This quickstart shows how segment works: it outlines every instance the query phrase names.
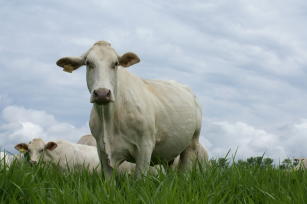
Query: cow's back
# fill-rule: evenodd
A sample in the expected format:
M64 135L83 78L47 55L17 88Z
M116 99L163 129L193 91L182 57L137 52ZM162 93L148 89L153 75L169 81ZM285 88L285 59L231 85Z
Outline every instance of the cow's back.
M59 162L60 166L66 168L67 166L72 167L78 165L83 165L88 167L92 169L96 168L100 164L98 155L96 147L87 145L77 144L72 143L62 140L60 140L56 142L58 146L57 147L57 148L52 151L53 161L55 163Z
M96 139L91 135L85 135L81 137L77 143L77 144L81 144L85 145L94 146L96 147L97 146Z

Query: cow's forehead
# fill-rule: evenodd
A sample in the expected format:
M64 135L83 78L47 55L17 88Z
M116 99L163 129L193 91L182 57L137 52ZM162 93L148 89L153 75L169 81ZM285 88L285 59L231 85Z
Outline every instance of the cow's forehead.
M28 146L30 150L31 149L36 149L44 147L44 143L45 144L43 140L39 138L36 138L34 139L30 142Z
M111 44L109 42L105 41L98 41L92 46L107 46L111 47Z
M99 56L103 55L105 56L107 55L112 57L116 57L118 56L116 52L111 46L111 44L105 41L98 41L86 52L85 56L86 58L89 57L91 58L94 54L94 56Z

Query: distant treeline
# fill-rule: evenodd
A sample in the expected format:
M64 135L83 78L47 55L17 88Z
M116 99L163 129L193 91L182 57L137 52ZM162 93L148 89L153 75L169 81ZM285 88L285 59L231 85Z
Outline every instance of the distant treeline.
M244 160L241 159L236 161L228 158L223 158L211 159L210 162L212 166L216 166L224 168L228 168L232 165L244 166L249 167L257 167L270 168L289 169L293 168L298 165L299 160L293 160L289 158L284 159L283 161L277 164L275 163L274 165L274 160L271 158L265 158L261 156L256 156L258 157L251 157Z

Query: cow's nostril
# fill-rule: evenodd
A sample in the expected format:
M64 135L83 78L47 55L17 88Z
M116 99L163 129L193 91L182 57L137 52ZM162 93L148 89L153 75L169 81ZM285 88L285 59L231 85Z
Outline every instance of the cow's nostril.
M111 92L110 89L107 93L107 97L110 97L111 96Z
M110 102L111 100L111 96L112 94L110 89L104 88L98 88L93 91L92 98L92 102L100 104L106 104Z
M96 98L98 95L95 89L93 92L93 94Z

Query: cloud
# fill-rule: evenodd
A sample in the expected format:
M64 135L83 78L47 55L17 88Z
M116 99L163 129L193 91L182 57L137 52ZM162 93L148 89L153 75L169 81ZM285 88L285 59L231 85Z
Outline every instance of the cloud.
M212 158L223 157L225 156L230 149L230 156L236 155L236 159L245 159L254 156L262 156L274 158L277 162L282 160L285 158L290 158L305 157L307 154L307 149L305 149L307 132L307 119L302 119L296 122L285 125L279 128L278 131L270 132L262 129L256 128L251 125L239 121L235 122L223 121L212 121L208 120L201 138L201 143L205 145L208 149Z
M90 133L87 123L80 127L76 127L68 123L57 121L54 116L43 111L39 110L27 109L23 107L15 106L6 106L1 113L1 117L4 122L0 126L0 140L1 148L4 148L12 152L14 147L17 143L28 142L34 138L41 138L47 141L53 140L62 139L70 141L75 142L83 135Z
M306 145L307 131L307 119L300 119L300 120L292 124L288 124L281 127L277 130L277 134L281 134L281 143L283 143L288 151L289 156L294 157L306 157L307 153Z
M301 14L302 8L306 8L304 1L298 1L294 4L290 1L279 2L277 7L275 2L246 2L238 0L213 2L194 1L189 5L181 1L174 3L161 1L149 2L138 1L133 4L123 1L102 2L95 0L77 4L73 1L60 1L56 0L51 3L23 4L8 2L1 9L1 16L7 20L0 23L2 27L0 41L4 55L0 59L0 64L3 70L0 80L0 87L12 100L14 104L35 109L43 109L76 125L84 124L90 110L89 97L86 89L84 68L72 74L63 73L54 63L60 57L68 55L81 55L96 41L101 39L110 41L115 49L121 54L128 51L135 51L141 58L141 63L131 68L131 72L146 78L172 79L189 85L200 99L209 117L230 121L242 121L266 128L267 124L279 125L297 118L306 117L307 112L304 108L304 103L307 99L306 87L307 45L305 38L307 31L299 22L304 22L305 16ZM16 81L16 73L23 73ZM57 102L51 102L49 98L56 98ZM35 16L27 14L35 12ZM62 111L71 109L69 113ZM35 86L39 83L40 89Z
M12 104L17 107L25 107L32 110L42 110L63 123L81 128L88 120L91 106L85 80L85 70L81 68L72 74L64 73L55 64L57 59L64 56L80 56L97 40L108 40L120 55L131 50L141 57L141 63L128 69L142 78L172 79L184 83L191 87L199 99L203 107L206 122L203 131L204 136L210 133L207 141L221 150L212 149L213 154L219 154L224 149L253 144L257 144L256 137L278 147L273 150L285 155L305 154L303 145L295 149L296 141L302 143L305 129L294 126L303 123L300 118L307 118L306 100L307 72L307 27L302 26L307 19L305 12L307 8L307 2L302 0L289 1L244 1L240 0L204 1L198 0L187 3L183 1L157 1L151 2L137 0L133 3L121 0L107 1L93 0L82 2L55 0L51 2L24 2L6 1L0 5L0 18L6 20L0 21L0 64L1 68L0 81L0 111ZM45 134L46 130L42 125L30 121L33 125L24 125L26 129L31 127L36 134ZM247 154L269 151L266 146L257 145L243 151ZM213 139L217 137L228 142L221 146ZM22 130L21 125L9 123L14 130ZM7 120L0 118L0 125L8 124ZM287 131L279 132L284 126ZM292 135L290 140L285 134ZM279 148L284 147L284 153ZM236 130L237 134L230 132Z
M264 130L258 129L254 127L243 122L214 121L210 121L207 126L206 124L207 129L205 130L204 137L208 141L203 141L208 147L210 154L214 157L224 157L230 149L232 153L229 155L234 155L236 151L236 158L246 158L258 155L259 156L263 155L277 159L283 158L287 157L287 153L280 140L279 136L270 133Z

